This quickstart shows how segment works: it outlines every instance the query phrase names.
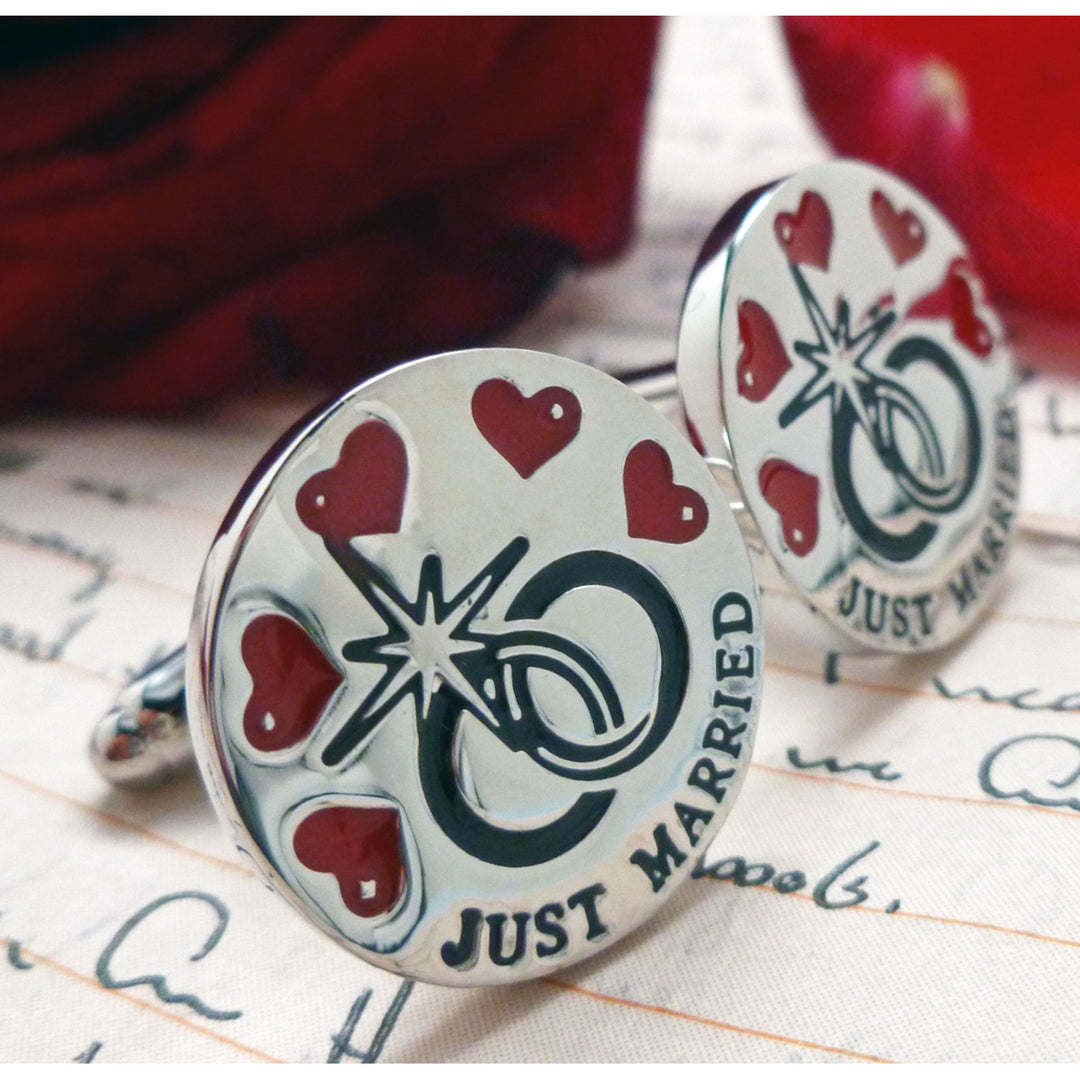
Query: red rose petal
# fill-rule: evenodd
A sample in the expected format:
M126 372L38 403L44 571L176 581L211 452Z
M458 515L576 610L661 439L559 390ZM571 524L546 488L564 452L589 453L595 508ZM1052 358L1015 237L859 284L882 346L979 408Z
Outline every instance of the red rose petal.
M908 180L947 215L972 250L993 300L1048 319L1080 320L1080 147L1074 118L1080 114L1080 21L1069 19L830 18L799 16L785 19L786 38L808 104L819 126L837 151L881 165Z
M11 67L0 84L0 181L2 272L0 323L5 378L0 381L0 412L50 402L85 408L170 410L291 376L343 386L403 358L464 345L496 333L542 295L565 266L614 256L631 233L640 142L658 22L652 19L446 18L141 20L105 44Z

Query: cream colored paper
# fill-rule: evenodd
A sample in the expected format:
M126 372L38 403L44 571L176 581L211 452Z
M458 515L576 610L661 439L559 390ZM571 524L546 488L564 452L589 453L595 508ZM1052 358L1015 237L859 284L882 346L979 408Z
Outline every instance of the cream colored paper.
M0 936L0 1059L8 1061L529 1061L1075 1060L1080 1054L1074 989L1080 970L1080 529L1080 385L1036 376L1020 392L1026 454L1022 528L1004 588L975 634L929 659L831 658L804 643L792 597L770 593L764 706L754 761L740 799L702 865L712 873L687 885L660 916L594 961L516 989L460 991L408 983L342 953L268 892L238 861L192 775L154 796L110 791L85 756L90 729L131 674L183 640L202 558L235 491L273 437L313 402L297 399L230 404L199 423L24 422L0 427ZM670 357L684 282L703 236L735 195L826 155L800 107L773 22L749 19L669 22L650 120L639 242L619 265L570 280L508 343L543 348L620 369Z

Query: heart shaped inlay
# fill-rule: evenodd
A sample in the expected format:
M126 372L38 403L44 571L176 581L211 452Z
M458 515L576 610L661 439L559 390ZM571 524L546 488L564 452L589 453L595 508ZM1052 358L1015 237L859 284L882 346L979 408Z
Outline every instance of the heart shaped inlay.
M753 300L744 300L738 304L738 326L742 350L736 367L736 381L739 395L755 403L765 400L792 366L772 317L760 304Z
M702 534L708 523L708 509L702 496L693 489L673 483L673 470L669 455L659 443L646 439L636 444L629 452L624 464L623 477L624 494L628 523L628 534L632 537L678 544L690 542Z
M565 448L576 437L581 421L581 409L579 401L571 391L557 386L546 387L527 398L510 380L494 378L481 383L474 392L471 405L474 422L485 439L525 480Z
M925 229L918 217L909 209L898 212L885 194L879 190L875 190L871 197L871 213L876 227L889 249L895 263L900 266L909 261L922 251L926 242Z
M702 456L707 456L707 451L703 440L699 432L691 420L684 413L683 418L687 431L688 438L696 451Z
M784 212L777 215L774 224L776 238L791 262L800 265L812 265L824 271L828 269L833 231L829 209L823 197L816 192L808 190L803 195L796 213Z
M785 545L797 556L806 556L814 547L818 538L818 506L819 482L817 478L800 470L792 464L781 459L768 459L759 470L759 487L766 502L779 516Z
M955 339L981 358L989 357L994 345L992 332L979 318L975 310L975 293L972 282L977 280L969 263L962 259L955 259L951 265L943 282L937 289L918 300L909 310L909 316L942 317L950 319Z
M264 614L256 617L245 627L241 642L241 656L254 684L243 715L243 731L248 742L256 751L273 752L296 746L312 732L343 677L301 626L291 619L277 614Z
M336 465L312 475L300 488L296 497L296 509L302 524L328 541L344 544L354 537L377 534L396 533L400 528L408 475L407 453L403 440L385 421L373 419L362 423L345 438Z
M402 850L401 824L398 812L393 807L333 806L316 810L304 819L293 835L293 849L300 862L311 871L333 874L337 880L343 904L354 914L364 918L378 917L392 910L404 892L407 879Z

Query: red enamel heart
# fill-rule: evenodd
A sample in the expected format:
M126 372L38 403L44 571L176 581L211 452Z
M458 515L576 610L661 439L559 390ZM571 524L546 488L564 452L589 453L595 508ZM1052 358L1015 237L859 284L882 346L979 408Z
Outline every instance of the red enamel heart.
M767 311L754 300L744 300L738 304L738 321L740 341L742 349L736 368L736 381L739 395L755 403L765 400L792 366L773 320Z
M683 418L687 429L687 432L690 442L700 455L707 456L707 452L703 441L695 425L684 414Z
M286 749L302 742L315 727L331 697L343 681L343 676L327 659L320 648L296 622L282 615L264 614L256 617L244 628L241 644L242 659L253 681L253 688L244 712L243 731L253 749L264 752Z
M991 331L979 318L975 311L975 293L972 283L977 281L970 264L962 259L956 259L950 266L944 281L935 290L919 299L909 310L909 317L916 316L933 318L943 317L951 320L954 338L982 359L989 356L993 349L993 337Z
M832 238L832 224L830 212L824 199L817 192L807 190L803 195L796 213L783 212L777 215L774 224L775 236L792 263L811 265L823 270L828 269Z
M766 502L779 515L783 537L788 548L797 556L806 556L814 547L818 538L818 505L819 483L817 478L780 459L768 459L759 470L759 487Z
M317 810L304 819L293 835L293 849L300 862L311 871L335 875L344 905L356 915L366 918L382 915L393 909L403 893L406 883L400 820L397 810L389 807L335 806Z
M672 464L666 451L657 442L646 440L636 444L630 451L624 463L623 482L629 536L671 543L686 543L699 537L708 525L708 511L703 497L691 488L674 484Z
M876 189L871 195L871 212L876 227L891 252L894 262L899 266L909 261L922 251L926 242L926 233L921 221L910 209L898 212L885 194Z
M473 419L482 435L523 478L527 478L566 447L575 437L580 427L581 407L575 395L565 388L554 386L545 388L527 398L510 380L495 377L480 384L474 392L471 405Z
M346 437L335 465L312 476L302 486L296 496L297 513L304 525L328 541L346 544L352 537L397 532L400 527L408 474L407 452L401 437L384 421L374 419L363 422Z

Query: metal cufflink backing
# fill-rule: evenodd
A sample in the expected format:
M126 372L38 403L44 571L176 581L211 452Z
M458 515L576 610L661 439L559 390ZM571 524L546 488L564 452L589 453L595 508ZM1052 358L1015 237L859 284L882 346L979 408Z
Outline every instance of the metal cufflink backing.
M186 704L199 763L214 801L244 851L278 892L338 942L377 966L439 984L494 984L535 977L592 955L644 921L688 874L727 813L749 760L760 695L761 641L756 585L741 533L706 464L681 435L643 399L607 375L562 358L505 348L447 354L403 366L361 385L279 442L238 496L206 560L187 650ZM128 754L114 743L179 714L179 653L130 692L95 735L95 760L121 781ZM171 729L127 780L174 767L178 742Z
M701 253L684 299L676 362L679 392L689 432L734 503L750 547L766 556L756 563L762 587L794 588L824 619L824 637L835 649L930 650L952 642L972 625L1000 579L1015 528L1019 488L1019 450L1013 361L966 248L944 217L912 187L882 170L854 161L821 163L743 197L719 223Z

